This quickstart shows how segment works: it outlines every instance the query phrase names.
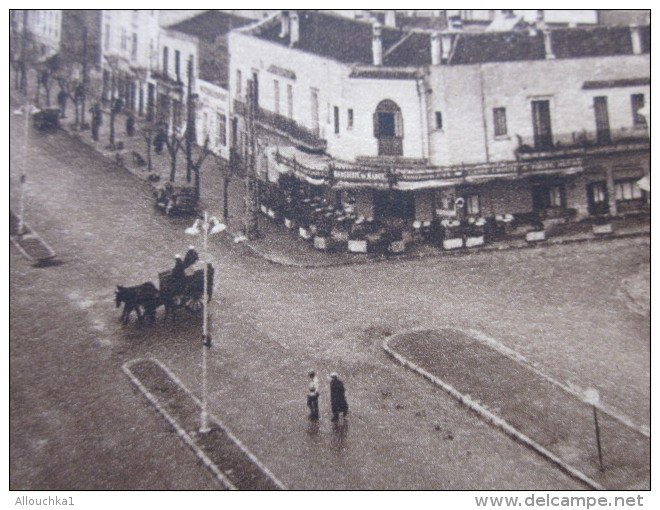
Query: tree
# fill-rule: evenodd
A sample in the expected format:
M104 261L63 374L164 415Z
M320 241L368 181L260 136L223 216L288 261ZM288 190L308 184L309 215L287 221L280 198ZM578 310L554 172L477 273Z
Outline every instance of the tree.
M54 76L60 89L65 92L74 105L75 115L75 128L77 129L81 127L82 118L81 113L81 83L75 78L75 74L73 66L67 63L60 67Z
M195 195L197 199L199 199L200 193L200 173L202 164L205 160L212 152L209 148L209 137L207 136L201 149L201 152L197 159L193 159L192 154L189 158L190 165L191 169L194 174L195 178L194 187L195 185Z
M141 132L142 136L146 143L147 165L148 170L151 171L152 169L152 149L156 130L151 122L148 122L143 125Z
M174 182L176 177L176 162L178 153L182 145L186 135L186 129L180 130L179 134L173 129L171 133L165 137L165 144L170 156L171 169L170 172L170 182Z

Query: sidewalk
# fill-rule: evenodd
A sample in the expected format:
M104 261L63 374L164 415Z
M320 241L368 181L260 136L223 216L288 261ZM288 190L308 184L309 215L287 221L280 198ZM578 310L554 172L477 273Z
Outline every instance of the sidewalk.
M576 469L590 479L606 489L629 490L649 489L650 483L650 438L601 410L598 415L603 454L603 470L599 469L592 407L576 395L567 391L522 362L495 349L458 330L444 329L436 331L420 331L401 334L391 338L385 347L413 370L431 375L447 391L518 439L533 445L534 449L551 458L565 470Z
M484 246L447 251L429 242L407 243L405 253L393 255L365 254L351 253L346 251L326 252L315 249L312 242L301 239L296 230L289 230L282 224L259 213L258 226L260 235L258 239L243 242L254 253L271 262L283 265L299 267L319 267L378 262L388 260L449 256L455 256L471 253L546 246L550 245L645 235L650 235L650 221L646 218L620 218L613 220L613 233L602 235L593 234L590 222L557 225L547 231L547 240L531 244L522 237L489 243ZM152 151L152 169L138 163L134 155L139 154L146 163L147 157L146 141L141 134L142 120L136 119L135 134L131 137L126 134L126 115L118 114L115 121L115 143L121 142L123 149L118 151L109 149L110 121L109 115L105 111L99 133L99 141L93 141L90 130L78 131L74 129L71 108L69 106L69 118L62 119L62 127L72 135L143 180L162 184L169 181L170 171L170 156L165 148L160 155ZM208 156L201 167L199 210L206 210L226 223L230 234L236 239L243 233L245 222L245 181L241 177L233 176L228 187L228 218L221 218L224 207L224 177L227 166L220 167L213 156ZM177 153L177 168L175 184L186 184L186 166L184 146ZM19 93L12 89L9 96L18 104L24 101ZM200 149L196 146L194 157L198 157Z
M524 248L634 236L650 235L650 222L644 218L621 218L613 221L613 234L599 235L593 233L589 222L559 225L547 231L548 240L538 243L528 243L523 237L490 243L484 246L447 251L428 242L408 243L405 253L394 255L361 254L344 251L326 252L315 249L312 242L301 239L296 230L289 230L281 222L271 219L260 213L258 226L260 235L258 239L244 242L256 254L274 263L299 267L323 267L401 259L414 259L426 257L454 256L469 253ZM132 138L125 135L125 115L118 115L116 123L116 139L123 142L125 148L120 152L123 166L138 177L146 179L152 174L158 175L161 183L169 180L170 168L170 157L165 149L159 156L152 152L152 172L144 166L137 166L132 157L133 152L140 154L146 160L146 143L140 134L140 124L138 120L136 133ZM220 218L224 207L224 168L219 168L213 157L208 157L203 163L201 171L200 208ZM228 218L224 219L231 234L235 237L243 233L245 201L245 183L242 177L233 176L228 189ZM80 138L110 158L114 158L118 152L107 150L109 135L109 120L105 119L101 129L100 142L92 142L90 132L79 133ZM177 161L177 184L185 184L185 153L180 149Z

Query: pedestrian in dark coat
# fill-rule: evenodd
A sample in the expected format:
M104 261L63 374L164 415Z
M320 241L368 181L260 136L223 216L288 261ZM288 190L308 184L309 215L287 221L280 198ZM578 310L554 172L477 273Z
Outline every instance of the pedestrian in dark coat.
M310 413L309 418L312 420L319 420L319 413L318 400L320 392L319 391L318 379L314 371L310 371L308 375L309 375L310 379L310 383L308 388L307 399L307 405L310 409Z
M131 137L134 135L135 131L135 120L133 116L129 115L126 120L126 132L127 136Z
M190 267L194 264L199 260L199 256L194 246L190 245L188 250L184 257L183 262L185 270Z
M336 373L333 373L329 375L331 380L330 385L331 409L333 414L332 421L334 422L338 421L340 412L345 417L348 411L348 405L345 396L345 389L342 381L341 381Z
M66 91L62 90L61 89L57 96L59 107L60 105L60 114L61 118L65 118L66 116L66 106L68 98L68 95Z

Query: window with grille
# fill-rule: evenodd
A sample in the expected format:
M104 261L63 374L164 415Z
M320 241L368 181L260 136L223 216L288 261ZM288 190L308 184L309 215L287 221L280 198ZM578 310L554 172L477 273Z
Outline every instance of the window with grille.
M493 115L494 135L495 137L506 136L507 134L507 130L506 109L503 107L493 108Z
M227 146L227 141L226 128L227 120L226 115L218 113L216 118L217 120L217 129L218 143L223 146Z
M348 109L347 112L347 127L348 131L353 129L354 121L354 113L353 109Z
M236 70L236 95L239 96L242 94L242 74L240 70Z

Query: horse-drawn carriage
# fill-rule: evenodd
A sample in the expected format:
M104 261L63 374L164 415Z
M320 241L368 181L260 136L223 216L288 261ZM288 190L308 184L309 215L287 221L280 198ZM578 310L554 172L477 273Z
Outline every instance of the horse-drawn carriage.
M159 272L159 296L166 308L166 317L173 313L179 308L185 308L192 312L197 312L201 310L203 306L204 292L204 269L198 269L189 275L185 275L182 281L176 281L171 270ZM207 292L209 301L212 297L212 293L214 276L214 269L212 265L208 263L207 268Z
M184 308L193 313L199 312L203 307L205 291L204 284L204 268L196 269L190 274L185 274L185 269L193 265L198 259L196 252L192 249L187 255L182 267L179 278L175 276L175 271L171 270L159 272L159 289L151 281L138 286L130 287L118 286L115 295L115 303L118 308L123 302L124 308L121 318L124 324L127 323L131 312L135 311L140 322L145 315L152 323L155 319L157 308L162 305L165 307L165 316L175 318L176 312L179 308ZM207 276L206 291L209 302L213 295L214 267L208 262L206 269Z

